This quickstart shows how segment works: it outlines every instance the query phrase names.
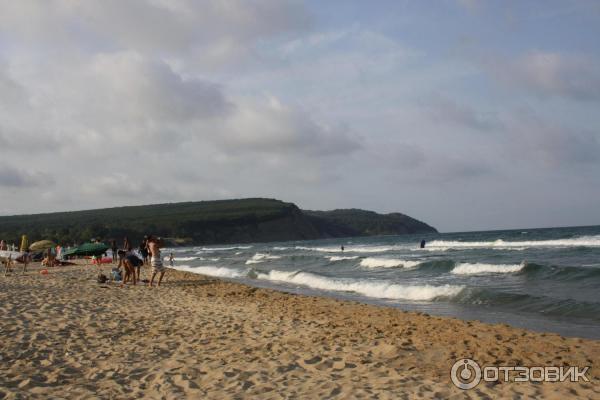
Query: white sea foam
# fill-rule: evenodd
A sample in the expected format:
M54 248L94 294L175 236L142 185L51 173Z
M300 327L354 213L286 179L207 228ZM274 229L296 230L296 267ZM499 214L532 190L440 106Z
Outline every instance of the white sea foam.
M211 257L207 258L203 257L199 257L199 260L206 261L211 261L216 262L220 260L220 258L218 257Z
M252 248L254 246L234 246L230 247L210 247L194 248L197 252L196 254L224 251L239 250L244 250Z
M299 250L303 250L321 252L325 252L334 253L341 252L341 251L340 247L314 247L296 246L295 249Z
M521 271L525 267L525 263L508 265L506 264L496 264L474 263L459 263L451 272L452 274L465 275L491 274L494 273L512 273Z
M294 271L293 272L285 271L272 270L268 273L260 273L257 275L258 279L282 282L310 287L315 289L331 291L352 292L360 294L369 297L387 299L400 299L416 301L429 301L441 297L453 297L460 293L465 286L449 285L436 286L430 285L403 285L390 283L382 281L373 281L346 279L337 279L320 276L311 273Z
M190 257L174 257L174 260L177 261L190 261L198 259L198 257L193 257L194 256ZM169 261L169 256L167 256L166 258L165 256L165 260Z
M324 257L329 259L329 261L333 262L347 260L353 260L358 258L358 256L332 256L330 257Z
M268 254L260 253L256 253L255 255L246 261L246 265L261 263L267 260L278 259L282 258L279 256L275 256Z
M175 269L194 273L217 277L230 278L241 278L247 276L247 271L242 271L235 269L223 267L209 266L205 266L193 267L186 265L175 266Z
M421 261L383 258L368 257L360 261L360 265L364 267L371 268L391 268L396 267L411 268L415 267L421 263Z
M453 241L437 240L427 243L426 250L435 251L444 251L450 249L473 249L484 248L508 250L523 250L527 248L537 247L541 248L564 247L600 247L600 234L593 236L584 236L573 238L548 240L526 241L505 241L501 239L494 241Z

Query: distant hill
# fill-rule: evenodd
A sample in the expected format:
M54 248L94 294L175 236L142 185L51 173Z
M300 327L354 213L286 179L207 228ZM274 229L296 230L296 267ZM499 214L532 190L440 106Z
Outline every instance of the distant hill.
M272 199L253 198L232 200L189 202L111 208L81 211L0 217L0 238L17 244L21 234L28 234L30 241L49 239L65 244L77 244L96 238L106 241L115 238L120 245L126 235L133 243L138 243L145 234L153 234L168 238L175 244L216 244L281 241L353 236L436 232L435 228L405 215L396 213L382 215L374 212L355 209L327 211L302 211L294 204Z
M322 234L333 237L348 236L364 236L427 233L436 233L436 229L422 222L401 213L379 214L375 212L358 209L339 209L331 211L303 211L309 218Z

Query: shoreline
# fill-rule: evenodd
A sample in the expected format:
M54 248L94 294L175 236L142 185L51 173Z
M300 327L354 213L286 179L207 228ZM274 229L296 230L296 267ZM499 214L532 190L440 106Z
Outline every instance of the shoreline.
M487 310L465 309L465 314L455 315L451 312L446 312L444 308L436 309L421 308L419 304L415 306L401 301L393 302L387 302L383 299L361 296L353 293L349 294L345 292L325 291L299 285L295 287L278 286L268 281L253 280L249 282L240 281L235 278L222 277L193 272L175 267L177 271L190 273L231 283L293 295L332 299L354 303L394 309L400 312L406 312L418 314L428 314L435 317L449 318L467 322L479 322L494 325L507 325L516 329L522 329L541 334L554 334L569 338L593 340L600 340L600 332L592 336L587 336L560 332L561 327L545 328L552 325L553 320L538 320L537 327L527 325L524 321L528 318L537 316L525 316L517 314L521 318L510 321L504 320L497 317L488 317L484 315ZM515 318L514 314L505 313L506 319ZM495 315L499 313L494 310Z
M15 274L0 278L0 329L4 342L0 354L0 398L61 396L66 397L174 397L181 396L217 398L247 395L265 398L304 397L361 398L396 398L403 394L409 397L493 397L524 396L600 398L600 340L567 338L551 333L541 333L506 325L470 321L327 297L317 297L262 288L168 268L162 288L133 287L119 288L116 283L98 284L95 279L97 267L80 265L53 268L48 275L40 275L37 263L25 275ZM470 391L461 391L451 383L449 375L453 362L464 357L474 359L482 365L547 366L591 366L588 382L525 383L507 382L502 384L483 382ZM109 264L102 267L104 271L111 270Z

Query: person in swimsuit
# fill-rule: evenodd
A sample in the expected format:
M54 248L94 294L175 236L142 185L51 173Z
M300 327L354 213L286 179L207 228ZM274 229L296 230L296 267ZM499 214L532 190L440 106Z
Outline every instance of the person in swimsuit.
M133 252L126 252L122 250L118 250L119 259L119 263L118 268L120 269L122 265L124 269L124 274L121 286L122 287L131 280L132 284L136 285L139 278L139 271L136 277L136 268L139 269L143 263L141 259L136 256Z
M149 283L149 287L152 287L155 278L158 273L159 275L158 281L157 283L157 287L160 286L166 270L163 264L160 248L163 244L161 239L150 235L147 241L149 252L151 257L150 261L152 269L152 273L151 278Z

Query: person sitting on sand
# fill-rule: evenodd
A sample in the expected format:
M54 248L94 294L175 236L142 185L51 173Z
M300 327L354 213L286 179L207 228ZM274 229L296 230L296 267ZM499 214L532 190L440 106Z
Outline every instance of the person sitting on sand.
M150 254L151 258L152 273L151 278L149 283L149 287L152 287L155 278L158 273L159 275L158 281L157 283L157 287L160 286L165 273L165 269L162 258L160 248L163 244L161 239L150 235L147 241Z
M55 266L56 264L56 262L54 254L52 253L52 249L47 249L46 255L42 262L42 266L50 267L50 268Z

